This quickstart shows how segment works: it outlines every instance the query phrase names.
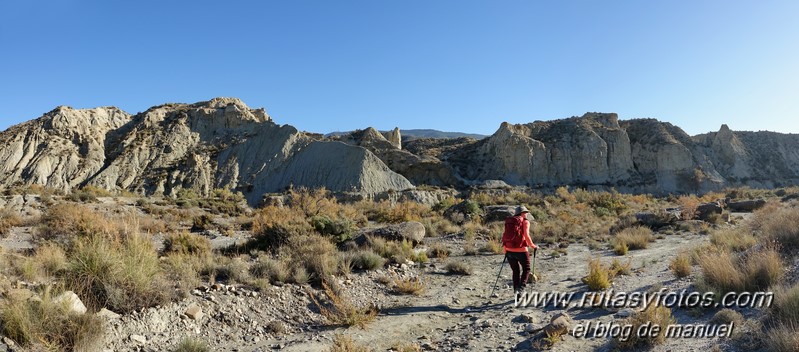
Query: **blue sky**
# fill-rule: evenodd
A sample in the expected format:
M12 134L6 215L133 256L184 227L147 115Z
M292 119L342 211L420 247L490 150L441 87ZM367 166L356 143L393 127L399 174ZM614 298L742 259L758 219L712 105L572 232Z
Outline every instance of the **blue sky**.
M81 108L115 105L133 114L164 102L196 102L218 96L237 96L253 107L264 107L276 122L316 133L359 128L422 128L490 134L504 121L519 123L581 115L588 111L617 112L621 119L652 117L680 126L692 135L717 130L723 122L735 130L766 130L799 133L799 20L799 1L730 2L726 1L428 1L191 1L3 0L0 5L0 129L38 116L60 104Z

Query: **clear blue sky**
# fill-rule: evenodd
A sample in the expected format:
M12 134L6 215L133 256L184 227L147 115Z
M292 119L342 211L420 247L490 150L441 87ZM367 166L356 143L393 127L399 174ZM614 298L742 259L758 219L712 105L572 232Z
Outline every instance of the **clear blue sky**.
M723 122L735 130L766 130L799 133L799 1L470 1L463 0L265 1L213 1L1 0L0 5L0 129L38 116L60 104L81 108L115 105L133 114L164 102L196 102L218 96L237 96L253 107L264 107L277 122L320 133L359 128L425 128L492 134L502 121L519 123L581 115L587 111L617 112L622 119L652 117L678 125L691 134L717 130Z

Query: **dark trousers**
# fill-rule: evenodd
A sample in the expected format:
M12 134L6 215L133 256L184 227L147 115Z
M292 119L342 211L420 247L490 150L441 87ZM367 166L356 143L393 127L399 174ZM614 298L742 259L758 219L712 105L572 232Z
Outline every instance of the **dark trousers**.
M524 287L525 287L528 281L531 269L530 255L529 252L507 252L506 255L512 271L512 277L514 290L519 290Z

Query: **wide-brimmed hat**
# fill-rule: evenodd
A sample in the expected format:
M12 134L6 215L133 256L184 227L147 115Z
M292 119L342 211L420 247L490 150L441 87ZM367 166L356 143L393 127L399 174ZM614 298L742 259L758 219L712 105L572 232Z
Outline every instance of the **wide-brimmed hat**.
M523 213L529 213L529 210L524 206L518 206L516 209L515 215L517 216L522 214Z

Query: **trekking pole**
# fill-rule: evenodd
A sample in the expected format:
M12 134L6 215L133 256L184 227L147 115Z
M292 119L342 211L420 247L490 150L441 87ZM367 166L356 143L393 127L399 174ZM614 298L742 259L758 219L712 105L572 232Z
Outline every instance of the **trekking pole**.
M492 289L491 295L488 296L491 297L493 296L496 289L497 284L501 274L502 270L507 259L507 255L506 253L501 264L500 269Z
M537 252L537 248L535 248L534 251L532 265L532 269L533 281L537 283L538 279L535 273L535 261Z

